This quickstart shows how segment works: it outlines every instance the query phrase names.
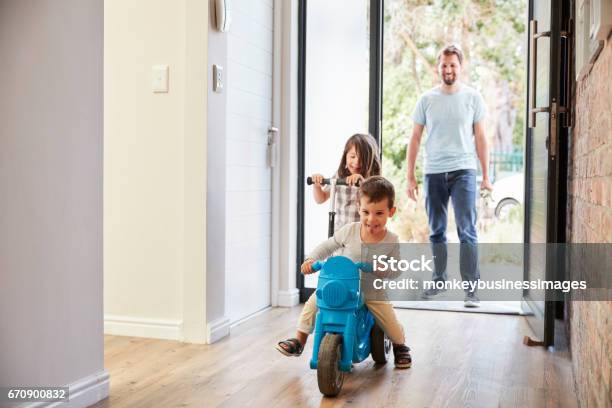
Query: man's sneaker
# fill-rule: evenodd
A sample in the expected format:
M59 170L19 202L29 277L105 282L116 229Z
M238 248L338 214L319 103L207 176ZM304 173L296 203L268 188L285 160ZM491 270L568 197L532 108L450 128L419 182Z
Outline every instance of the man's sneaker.
M431 299L440 294L446 291L446 289L442 288L443 289L431 288L424 291L421 296L424 299Z
M477 296L473 293L469 293L465 295L464 303L464 307L469 308L476 308L480 306L480 302Z

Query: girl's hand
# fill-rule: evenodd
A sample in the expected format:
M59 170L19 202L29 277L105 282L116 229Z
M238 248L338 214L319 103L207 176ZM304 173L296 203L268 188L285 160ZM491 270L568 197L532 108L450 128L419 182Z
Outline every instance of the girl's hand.
M363 181L365 179L364 178L361 174L357 173L355 174L353 174L346 178L346 180L347 184L352 186L357 184L359 181L359 183Z
M305 274L305 275L309 274L314 273L313 268L312 270L312 265L315 261L312 259L308 258L302 263L301 268L301 273Z
M313 184L318 187L321 187L321 183L322 183L324 178L323 175L316 173L311 176L311 177Z

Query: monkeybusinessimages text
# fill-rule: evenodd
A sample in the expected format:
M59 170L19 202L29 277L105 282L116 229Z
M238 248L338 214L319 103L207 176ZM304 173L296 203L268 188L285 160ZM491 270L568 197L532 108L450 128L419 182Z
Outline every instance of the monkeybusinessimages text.
M452 279L444 281L422 281L418 279L410 278L388 280L383 278L376 278L373 282L373 288L377 290L424 290L433 289L475 291L475 290L559 290L565 293L579 289L583 290L587 288L586 281L552 281L539 279L535 280L510 280L506 279L492 280L478 280L472 281ZM409 260L405 259L398 259L384 255L373 255L372 268L375 274L390 272L434 272L434 258L428 259L424 254L418 258Z

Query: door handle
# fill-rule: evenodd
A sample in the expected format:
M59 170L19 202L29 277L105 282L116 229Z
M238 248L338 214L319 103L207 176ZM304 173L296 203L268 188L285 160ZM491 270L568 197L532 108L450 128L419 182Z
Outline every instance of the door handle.
M536 128L536 114L542 112L550 112L550 107L535 107L536 103L536 80L537 48L537 40L542 37L550 37L551 33L549 31L538 33L537 30L537 20L530 20L530 42L529 65L529 76L528 93L529 91L528 108L529 115L528 122L528 128Z
M564 106L558 106L553 96L553 101L550 107L536 107L536 83L537 61L537 39L544 37L551 37L551 32L547 31L539 33L537 31L537 20L530 20L530 35L529 76L528 93L529 91L528 108L529 115L528 122L528 128L536 128L536 114L543 112L550 112L550 125L549 134L546 140L546 146L549 152L551 159L555 160L557 152L558 124L558 116L561 112L569 116L569 109ZM559 35L566 38L570 37L571 33L562 30ZM570 52L569 46L569 41L566 41L568 49L565 51ZM565 126L569 125L569 118L567 118ZM566 78L566 87L569 83ZM566 91L569 92L569 87Z
M571 126L570 112L567 106L557 106L553 103L554 110L550 107L536 107L536 83L537 61L537 39L551 36L551 32L547 31L539 33L537 31L537 20L530 20L530 37L529 76L528 93L529 91L528 110L529 114L528 123L529 128L536 128L536 113L547 112L552 113L551 120L556 120L559 113L566 113L565 127ZM561 31L560 36L566 38L566 51L567 55L571 55L571 41L569 41L571 34L569 31ZM570 95L569 65L568 65L565 80L566 92ZM551 132L557 129L556 122L551 128ZM556 134L550 136L556 140ZM569 96L566 102L569 103ZM556 146L553 142L552 146Z
M276 166L276 141L277 135L279 131L277 127L271 126L268 128L267 149L267 158L268 166L272 168Z

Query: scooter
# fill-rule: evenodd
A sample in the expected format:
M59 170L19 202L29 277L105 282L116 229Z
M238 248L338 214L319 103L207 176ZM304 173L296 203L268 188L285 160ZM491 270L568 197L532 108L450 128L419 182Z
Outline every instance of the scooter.
M376 364L385 364L391 347L391 341L377 324L365 305L360 285L360 270L369 273L373 272L369 263L355 263L347 257L335 256L324 262L318 261L312 264L313 271L321 271L316 291L318 310L315 323L313 353L310 363L310 367L317 370L318 387L321 393L330 397L337 396L342 388L345 373L351 372L353 364L363 361L371 354ZM345 179L323 179L322 185L331 185L328 236L333 236L335 215L335 185L347 185ZM311 177L307 178L307 185L313 184Z
M334 232L335 214L335 202L336 186L347 186L348 184L345 178L323 178L321 185L330 185L330 208L328 214L328 238L333 236ZM307 177L307 184L310 185L314 184L312 177ZM355 187L359 187L359 182L355 183Z

